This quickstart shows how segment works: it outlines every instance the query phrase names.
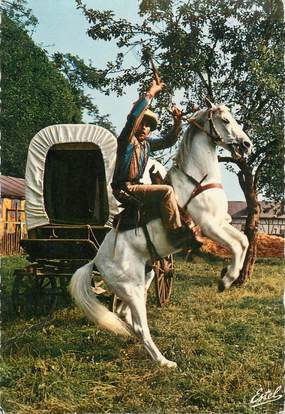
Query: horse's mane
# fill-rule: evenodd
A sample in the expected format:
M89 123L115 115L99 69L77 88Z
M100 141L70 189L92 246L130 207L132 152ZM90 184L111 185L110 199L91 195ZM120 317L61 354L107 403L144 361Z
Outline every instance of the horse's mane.
M194 135L197 130L196 126L190 123L184 133L181 141L176 155L174 159L174 164L178 166L183 166L184 161L187 156L191 150ZM197 121L202 120L207 110L203 109L194 113L192 117L190 118L197 120Z

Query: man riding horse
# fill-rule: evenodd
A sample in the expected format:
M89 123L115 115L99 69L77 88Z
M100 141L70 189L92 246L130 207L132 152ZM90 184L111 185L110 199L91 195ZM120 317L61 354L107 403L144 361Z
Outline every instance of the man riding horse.
M173 127L165 137L159 138L154 138L149 135L157 128L158 122L157 116L147 108L157 93L161 91L164 85L162 81L155 79L152 83L147 92L135 102L128 116L127 121L118 139L117 160L112 185L114 195L120 202L122 199L121 194L128 194L130 197L134 197L144 208L160 207L161 218L165 227L168 231L168 237L174 244L183 240L192 247L198 247L202 244L197 239L191 225L183 226L181 220L179 209L172 186L165 184L154 184L148 185L139 183L143 175L151 152L165 149L171 147L177 142L181 128L181 123L182 113L178 108L174 107L172 111L174 122Z

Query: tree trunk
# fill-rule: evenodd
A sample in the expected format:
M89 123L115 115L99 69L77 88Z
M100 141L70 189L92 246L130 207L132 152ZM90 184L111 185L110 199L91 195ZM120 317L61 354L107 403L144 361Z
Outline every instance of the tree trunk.
M243 266L238 279L237 278L236 284L240 285L244 283L251 276L256 258L257 250L257 241L258 225L260 217L260 207L259 203L257 199L257 195L254 183L254 178L252 170L248 165L243 164L241 170L238 174L239 181L246 198L248 214L245 225L244 232L248 239L249 245Z

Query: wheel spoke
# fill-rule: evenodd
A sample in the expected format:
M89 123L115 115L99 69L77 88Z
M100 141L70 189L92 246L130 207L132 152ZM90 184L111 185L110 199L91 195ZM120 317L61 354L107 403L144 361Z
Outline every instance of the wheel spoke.
M15 276L12 293L12 300L16 313L20 315L28 315L30 316L50 313L53 309L55 305L57 297L56 282L55 278L52 276L46 276L44 275L38 276L27 271L26 273L16 273Z
M158 261L154 265L154 269L156 276L156 284L157 298L159 306L163 306L169 299L171 292L172 285L173 281L173 260L171 255Z

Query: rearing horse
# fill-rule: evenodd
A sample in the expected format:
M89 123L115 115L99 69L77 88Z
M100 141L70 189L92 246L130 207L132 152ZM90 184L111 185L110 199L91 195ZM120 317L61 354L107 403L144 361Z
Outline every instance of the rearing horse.
M175 159L174 166L168 171L168 178L174 189L179 205L184 207L202 231L203 235L228 247L232 253L232 263L225 269L219 286L220 290L228 289L238 277L243 264L248 245L247 237L231 225L226 196L222 188L220 169L216 149L218 145L230 151L234 157L240 157L251 152L252 143L235 120L226 105L212 105L209 109L198 111L189 121L190 124L185 133ZM148 328L146 306L146 292L154 276L154 271L146 272L147 266L151 259L143 230L140 228L120 233L117 239L114 228L109 232L101 245L95 258L90 262L76 271L70 282L70 291L76 303L84 312L89 319L100 326L117 334L128 335L133 331L141 340L152 358L162 366L176 367L176 363L165 358L154 344ZM121 304L116 314L111 312L98 301L95 294L91 290L91 277L94 263L111 291L120 298ZM173 246L169 240L161 219L154 219L147 226L150 237L160 256L164 257L179 250Z

